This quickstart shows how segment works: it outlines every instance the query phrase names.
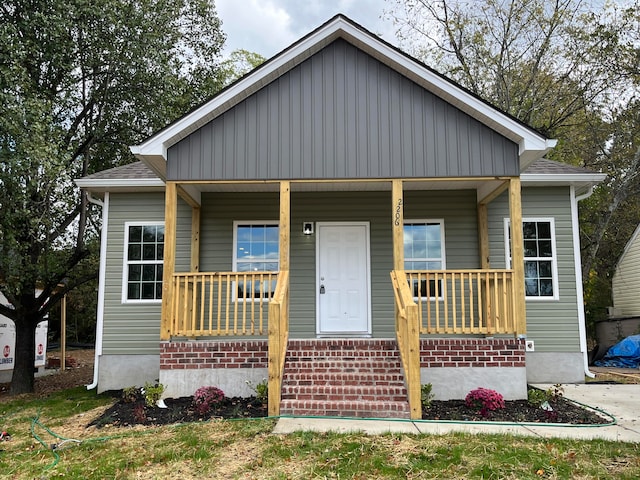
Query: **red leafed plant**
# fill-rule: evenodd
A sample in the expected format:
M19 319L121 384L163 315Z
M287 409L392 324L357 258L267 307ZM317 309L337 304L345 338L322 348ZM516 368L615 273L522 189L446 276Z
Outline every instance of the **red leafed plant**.
M197 389L194 395L194 407L198 414L203 415L207 413L215 406L224 400L225 396L222 390L217 387L211 386L205 386Z
M487 417L490 411L506 408L505 407L503 396L495 390L487 389L481 387L469 392L466 397L465 400L466 405L479 412L483 417Z

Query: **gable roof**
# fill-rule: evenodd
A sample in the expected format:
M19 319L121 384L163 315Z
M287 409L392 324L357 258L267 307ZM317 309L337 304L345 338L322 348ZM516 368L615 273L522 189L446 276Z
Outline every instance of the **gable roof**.
M231 85L210 100L174 122L136 146L132 146L131 150L137 158L143 161L163 179L166 175L167 149L296 66L339 38L348 42L492 129L518 145L521 171L552 148L557 142L547 138L508 114L500 111L481 98L388 43L346 17L339 14Z

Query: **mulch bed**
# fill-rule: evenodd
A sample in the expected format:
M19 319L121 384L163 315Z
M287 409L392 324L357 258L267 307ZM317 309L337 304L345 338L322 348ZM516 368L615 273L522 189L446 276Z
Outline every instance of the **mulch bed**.
M602 424L607 423L611 420L592 411L561 397L549 402L552 410L547 410L531 405L527 400L517 400L505 401L505 408L486 412L486 417L466 405L464 400L432 401L431 406L423 411L423 420L482 421L520 423L552 423L575 424Z
M238 397L226 398L204 415L197 413L193 404L193 397L183 397L174 399L168 399L164 401L167 408L145 406L144 402L125 402L121 399L108 409L99 417L90 423L90 426L102 427L107 425L116 426L149 425L163 425L204 421L217 418L232 419L267 417L267 406L263 404L254 397L244 398ZM112 393L114 397L118 395L117 391Z
M203 421L218 418L224 419L257 418L267 416L267 407L254 397L246 398L227 398L205 415L198 414L194 408L193 397L185 397L164 400L167 408L146 407L144 402L123 402L120 392L111 392L118 401L90 424L99 428L105 426L162 425ZM430 408L423 410L423 420L456 421L488 421L492 422L533 423L601 424L608 423L608 419L589 409L584 408L560 396L551 402L552 412L531 405L525 400L505 401L505 409L487 412L486 417L467 406L463 400L432 401Z

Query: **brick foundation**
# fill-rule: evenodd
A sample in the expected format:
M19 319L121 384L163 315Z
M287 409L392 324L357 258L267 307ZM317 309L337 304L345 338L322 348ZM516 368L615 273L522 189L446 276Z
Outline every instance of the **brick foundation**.
M381 416L402 417L408 415L403 372L395 339L316 339L300 340L292 339L288 344L282 393L283 414L304 415ZM462 398L472 389L480 386L497 390L508 399L526 398L525 346L523 340L496 338L429 338L420 341L421 383L431 383L437 399ZM217 340L160 342L160 380L168 389L166 395L174 397L192 395L197 388L204 385L218 386L229 396L251 396L253 392L247 383L255 385L268 377L268 344L266 340Z
M421 339L421 368L466 367L482 368L493 367L525 367L525 349L524 340L493 338L461 339L442 338L438 339Z
M236 341L194 341L160 342L160 370L193 369L220 369L243 368L267 368L268 362L268 340L240 340Z

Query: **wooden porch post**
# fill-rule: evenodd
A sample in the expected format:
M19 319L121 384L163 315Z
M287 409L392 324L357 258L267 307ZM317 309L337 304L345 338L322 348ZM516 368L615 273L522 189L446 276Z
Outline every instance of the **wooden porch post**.
M289 260L290 256L289 252L290 248L290 181L280 181L280 202L279 225L280 244L279 259L279 270L289 270Z
M406 317L406 336L397 334L400 350L405 353L405 381L407 386L411 420L422 418L421 405L420 351L420 336L419 319L417 305L413 303L405 307ZM392 220L393 242L393 257L394 271L402 272L401 277L397 280L405 283L404 266L404 214L403 183L401 179L393 179L392 184ZM396 304L396 329L398 330L401 321L399 308Z
M282 318L282 316L288 317L288 305L282 305L276 301L272 301L269 305L268 334L268 412L270 416L277 416L280 412L282 374L283 357L286 353L286 346L288 334L288 318ZM290 254L290 181L280 181L279 216L279 273L288 272L289 268ZM282 276L279 276L279 284ZM283 276L288 279L288 275Z
M526 335L526 316L525 293L524 270L524 251L522 221L521 186L521 182L519 177L515 177L510 180L509 187L510 231L511 241L511 265L513 272L514 310L516 321L516 336Z
M199 241L200 231L201 207L192 207L192 215L191 238L191 249L190 272L199 272L200 245Z
M396 179L392 181L392 211L393 247L393 266L394 270L404 271L404 214L403 191L403 184L402 180Z
M161 340L169 340L171 332L171 321L173 309L173 276L175 269L177 214L177 191L175 182L167 181L165 189L165 224L164 247L163 276L162 306L161 315L161 329L160 336Z
M480 203L477 208L478 222L479 249L481 269L485 270L490 268L490 255L489 244L488 221L488 208L486 203Z

